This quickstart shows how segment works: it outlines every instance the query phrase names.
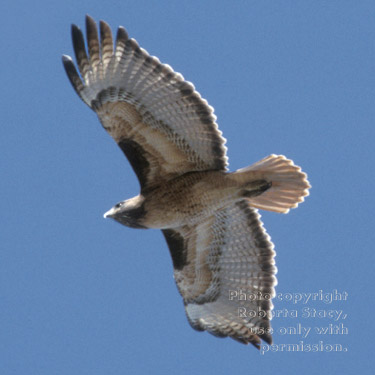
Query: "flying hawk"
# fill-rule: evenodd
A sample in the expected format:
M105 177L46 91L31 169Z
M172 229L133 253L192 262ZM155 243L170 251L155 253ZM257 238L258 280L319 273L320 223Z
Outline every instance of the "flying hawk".
M162 230L172 257L175 281L183 300L188 321L193 328L199 331L207 331L218 337L230 337L245 344L251 343L259 348L261 340L272 343L270 321L273 306L271 300L275 293L276 275L274 246L264 229L256 208L277 212L286 213L304 200L310 186L305 173L282 155L271 155L248 167L228 173L225 140L218 129L212 107L203 99L190 82L141 48L134 39L129 39L125 28L119 27L114 44L108 23L101 21L99 38L95 21L86 16L87 54L83 34L77 26L72 25L72 37L79 74L70 56L63 56L63 64L73 87L81 99L96 112L103 127L111 135L128 159L140 183L140 195L117 204L104 215L132 228L153 228Z

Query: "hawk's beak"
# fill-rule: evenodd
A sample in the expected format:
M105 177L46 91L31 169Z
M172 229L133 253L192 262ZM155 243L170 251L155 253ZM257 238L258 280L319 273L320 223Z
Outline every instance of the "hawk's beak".
M106 212L103 216L105 218L113 218L115 214L115 210L116 209L112 208L110 210Z

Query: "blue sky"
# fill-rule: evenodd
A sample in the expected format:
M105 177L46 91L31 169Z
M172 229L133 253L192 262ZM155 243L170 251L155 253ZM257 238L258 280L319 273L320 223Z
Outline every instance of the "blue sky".
M370 373L374 307L373 296L374 191L375 5L374 1L99 1L39 1L35 3L17 0L1 6L2 56L0 60L2 103L0 176L0 374L72 374L259 373L263 374ZM172 266L167 247L159 231L139 231L125 228L101 215L119 201L138 194L138 182L126 159L100 125L94 113L78 99L65 75L61 62L61 54L73 54L70 36L70 23L83 27L86 12L97 20L104 19L115 29L120 24L150 53L183 74L215 109L220 128L226 137L231 171L246 166L272 153L284 154L303 167L312 185L311 194L299 208L286 215L262 213L263 221L276 246L279 298L273 302L282 317L273 319L275 351L265 347L263 353L229 339L221 339L192 330L186 320L181 299L174 284ZM322 343L327 350L315 352L284 352L281 344L302 342L306 345ZM328 297L335 291L348 294L346 301L320 301L320 291ZM316 334L316 328L328 328L330 323L342 328L341 334ZM346 349L340 352L326 352L335 343ZM310 297L310 301L296 301L302 294ZM303 328L311 331L303 338ZM331 311L342 311L340 318Z

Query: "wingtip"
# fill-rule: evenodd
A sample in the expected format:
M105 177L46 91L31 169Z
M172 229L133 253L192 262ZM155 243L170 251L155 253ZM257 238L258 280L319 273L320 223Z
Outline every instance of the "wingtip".
M67 55L62 55L62 62L66 73L74 89L82 100L87 104L88 104L82 95L82 94L84 87L81 78L80 78L76 68L73 61L71 57Z
M73 80L74 81L78 75L73 61L71 57L67 55L62 55L62 62L64 66L66 72L68 76L71 81Z
M126 30L123 26L119 26L121 27L118 27L116 40L117 45L120 40L126 42L129 38L128 34Z
M85 19L86 29L89 35L89 31L94 30L96 31L96 23L94 19L89 15L87 13Z
M105 21L103 20L99 20L99 26L102 28L106 28L110 29L110 28L109 24Z
M71 24L71 30L73 41L78 35L78 34L82 33L81 29L75 24Z
M62 55L62 61L64 64L69 62L73 60L72 59L70 56L66 55Z
M89 23L95 23L95 21L93 17L92 17L88 14L85 15L85 20L86 24Z

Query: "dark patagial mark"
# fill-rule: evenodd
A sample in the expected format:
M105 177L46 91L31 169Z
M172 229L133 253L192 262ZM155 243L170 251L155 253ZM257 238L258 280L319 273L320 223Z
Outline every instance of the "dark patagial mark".
M181 270L187 263L187 251L185 242L183 236L178 232L174 230L170 229L162 230L164 236L166 240L173 262L173 266L175 270Z
M147 176L150 171L150 165L147 159L147 152L143 148L143 147L136 142L130 139L122 139L118 144L121 149L129 161L140 182L141 189L145 187L147 183Z

